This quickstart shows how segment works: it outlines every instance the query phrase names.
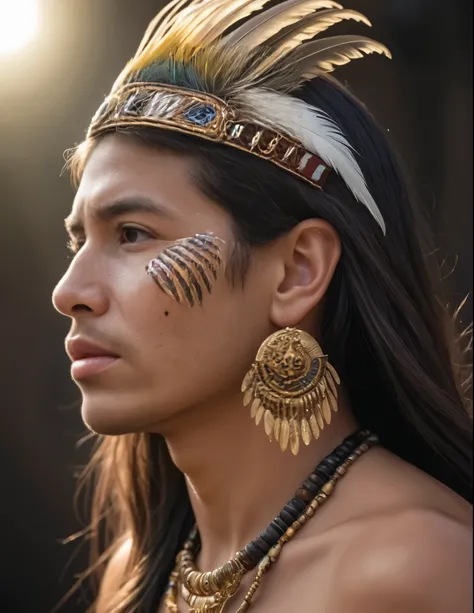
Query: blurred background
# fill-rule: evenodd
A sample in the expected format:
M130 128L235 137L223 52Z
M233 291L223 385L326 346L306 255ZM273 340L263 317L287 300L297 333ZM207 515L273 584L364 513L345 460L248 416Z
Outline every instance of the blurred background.
M74 574L87 565L86 551L75 543L64 546L61 541L81 527L73 508L76 467L86 462L91 447L76 445L85 432L80 416L77 392L69 377L69 365L62 347L68 323L53 311L50 299L52 289L68 265L63 222L74 196L67 176L60 177L64 150L80 142L90 119L128 58L135 50L147 24L164 2L153 0L0 0L0 349L1 408L0 413L0 612L5 613L48 613L73 582ZM430 214L452 304L459 303L472 288L472 0L351 0L350 7L366 13L375 25L371 34L392 48L393 62L376 57L353 63L337 72L374 112L405 159L424 206ZM66 612L83 612L87 606L78 594L60 610ZM472 307L469 302L463 318L469 322Z

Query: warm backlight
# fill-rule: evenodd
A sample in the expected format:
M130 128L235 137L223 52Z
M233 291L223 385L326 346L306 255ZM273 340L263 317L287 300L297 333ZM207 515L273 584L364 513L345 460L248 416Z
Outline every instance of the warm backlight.
M0 56L10 54L20 50L30 42L36 33L38 22L38 8L36 0L0 0Z

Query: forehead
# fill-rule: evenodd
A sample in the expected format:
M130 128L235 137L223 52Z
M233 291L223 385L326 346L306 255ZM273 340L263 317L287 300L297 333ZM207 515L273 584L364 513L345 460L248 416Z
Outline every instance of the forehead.
M167 208L173 217L186 218L190 216L208 214L218 215L223 213L222 209L202 193L195 185L192 177L193 161L166 151L148 147L133 139L117 135L109 135L101 140L95 147L87 161L73 205L72 214L73 218L81 218L94 213L94 209L119 200L138 198L149 200Z

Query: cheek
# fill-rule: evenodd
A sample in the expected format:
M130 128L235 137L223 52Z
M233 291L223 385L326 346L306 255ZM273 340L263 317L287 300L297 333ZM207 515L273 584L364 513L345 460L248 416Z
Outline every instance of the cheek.
M176 310L175 304L164 294L147 273L143 265L131 272L122 275L116 286L118 310L121 323L125 328L125 333L135 350L149 352L146 349L160 344L159 340L162 335L173 326L173 314Z
M196 403L231 388L238 392L243 378L254 359L266 320L262 313L257 314L241 292L232 292L224 279L220 279L201 306L190 307L186 304L179 304L165 293L146 272L144 267L120 278L117 296L120 312L120 326L124 331L126 343L130 348L129 357L130 372L134 380L133 387L152 399L157 411L161 406L168 411Z

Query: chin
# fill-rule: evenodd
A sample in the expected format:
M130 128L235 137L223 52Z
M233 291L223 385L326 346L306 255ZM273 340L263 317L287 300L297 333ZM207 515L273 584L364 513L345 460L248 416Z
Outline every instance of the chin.
M81 410L82 418L88 429L97 434L113 436L136 433L146 430L146 419L141 423L139 419L140 413L136 406L122 406L116 401L110 400L106 403L84 397Z

